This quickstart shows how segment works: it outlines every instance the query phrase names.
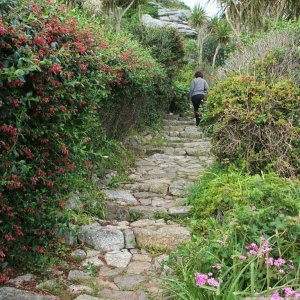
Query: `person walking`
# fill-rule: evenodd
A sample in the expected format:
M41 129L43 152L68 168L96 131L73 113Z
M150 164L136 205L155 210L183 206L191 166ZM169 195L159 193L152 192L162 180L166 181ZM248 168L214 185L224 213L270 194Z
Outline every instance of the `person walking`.
M207 83L203 78L203 76L202 72L198 71L195 73L195 77L193 80L191 84L190 91L190 101L194 108L195 115L196 121L196 126L198 126L200 122L200 120L202 113L199 109L200 105L204 103L205 95L208 90L209 87Z

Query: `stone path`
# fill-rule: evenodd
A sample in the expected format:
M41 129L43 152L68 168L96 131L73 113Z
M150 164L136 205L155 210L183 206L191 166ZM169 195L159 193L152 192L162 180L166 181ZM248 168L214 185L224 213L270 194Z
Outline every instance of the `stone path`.
M152 299L165 299L159 280L160 276L169 271L163 262L168 259L168 253L177 248L180 243L190 240L190 234L184 223L174 221L183 219L190 214L191 207L185 205L188 187L201 173L212 160L209 154L210 143L194 125L194 120L175 116L167 116L161 133L165 141L160 147L147 145L148 152L152 154L136 161L136 166L132 171L128 181L116 190L111 190L106 187L102 188L106 198L107 220L100 220L92 224L81 226L76 239L80 246L72 254L73 258L80 262L80 267L69 271L66 278L62 273L56 277L59 281L51 279L38 285L37 289L50 291L54 288L67 287L68 294L75 295L68 299L84 300L123 299L137 300ZM20 290L9 287L2 287L0 291L0 299L26 299L24 294L18 298L17 294ZM48 295L38 295L27 299L38 299L43 300L56 299Z

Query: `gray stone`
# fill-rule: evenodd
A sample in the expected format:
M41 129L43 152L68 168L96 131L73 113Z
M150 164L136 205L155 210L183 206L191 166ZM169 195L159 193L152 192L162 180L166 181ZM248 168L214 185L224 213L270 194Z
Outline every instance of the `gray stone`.
M132 249L136 247L136 242L134 234L132 230L131 229L127 229L123 231L124 236L125 240L125 248L130 249Z
M138 254L139 252L139 250L137 249L131 249L129 250L131 254Z
M117 174L114 170L113 172L106 174L103 178L96 180L98 186L101 188L105 187L110 184L115 176L117 176Z
M107 300L111 299L116 300L146 300L148 299L144 292L140 291L135 291L137 292L131 291L114 291L109 289L105 289L101 291L100 291L99 295Z
M110 228L103 227L97 224L92 224L90 225L85 225L81 227L78 236L79 241L83 242L97 250L105 252L110 251L124 249L124 238L123 233L119 230L114 230Z
M149 191L154 193L158 193L163 195L167 195L169 186L169 182L167 182L163 180L159 181L152 181L150 185Z
M137 253L133 255L132 260L133 261L151 262L152 260L151 256L144 254L139 254Z
M150 270L151 266L151 263L143 261L133 261L129 263L127 270L127 274L139 274L144 273Z
M123 268L114 268L106 267L102 267L99 272L99 276L108 277L113 277L119 275L124 272L125 269Z
M191 214L192 206L180 206L178 207L173 207L169 209L169 214L172 215L182 217L189 216Z
M190 240L190 233L186 228L175 225L166 225L161 227L155 226L151 226L142 228L138 227L134 228L134 231L137 243L141 247L152 248L164 250L169 251L167 250L172 250L177 248L180 243L186 242Z
M164 207L166 208L174 206L174 200L167 200L163 198L154 198L152 201L152 206L157 207Z
M169 192L171 195L178 196L185 195L187 192L187 184L185 180L181 179L181 180L174 181L174 182L170 184L169 188Z
M23 284L23 283L27 283L34 280L35 278L33 274L24 274L26 275L22 275L17 277L13 279L10 279L8 282L17 286L19 286Z
M91 293L92 293L93 289L90 287L82 285L71 285L69 286L68 287L68 291L73 294L76 294L84 292Z
M167 209L163 207L144 206L143 206L138 206L130 208L130 212L139 214L144 218L150 218L154 217L156 213L167 214Z
M104 264L102 260L97 256L89 258L88 258L84 260L82 264L83 266L87 266L87 265L91 264L96 267L103 266Z
M105 215L108 220L126 221L130 220L130 215L129 211L128 206L122 206L117 204L105 202Z
M69 229L65 229L63 232L63 236L65 244L69 245L67 246L72 246L76 244L77 244L77 229L75 225L71 224Z
M79 280L85 278L89 278L90 276L86 273L80 270L70 270L67 278L69 280Z
M105 254L105 259L108 265L111 266L121 268L126 268L129 263L131 259L132 255L128 250L124 249L120 251L115 251L109 252Z
M74 258L81 259L81 260L85 258L86 258L87 254L83 249L78 249L74 250L71 254L71 256Z
M58 285L59 284L65 283L63 282L65 281L60 281L56 279L52 279L39 283L36 287L36 289L40 290L41 289L45 289L54 287Z
M162 271L168 269L168 266L165 265L166 261L169 259L169 255L165 254L163 254L155 258L154 267L157 270Z
M193 37L197 34L195 30L194 30L189 26L183 23L184 21L181 23L174 22L177 21L173 18L169 18L167 22L167 20L163 20L155 19L149 15L148 14L144 14L143 16L142 14L142 22L145 26L154 27L171 27L175 28L182 34L186 36Z
M107 288L108 288L112 290L119 290L119 289L116 285L116 284L110 281L104 280L100 278L97 280L97 284L102 288L100 289Z
M10 287L1 287L0 290L0 300L56 300L57 298L58 297L47 295L43 295L22 290Z
M134 274L130 275L123 275L115 277L114 280L115 284L121 289L129 290L134 288L138 286L143 282L145 281L145 277L142 275L137 274Z
M137 152L140 152L145 153L145 150L138 139L136 137L130 136L131 137L126 137L124 140L124 144L131 149Z
M75 300L105 300L107 299L101 298L100 298L84 294L82 295L81 295L74 299Z
M121 204L123 203L129 205L137 205L139 204L137 200L132 194L127 191L121 190L105 190L101 191L105 194L107 200L115 201L116 202Z
M80 208L82 205L81 200L80 202L80 197L79 192L75 192L75 194L74 192L68 200L67 203L67 207L73 210Z
M101 252L93 249L87 249L86 252L86 258L89 258L101 255Z

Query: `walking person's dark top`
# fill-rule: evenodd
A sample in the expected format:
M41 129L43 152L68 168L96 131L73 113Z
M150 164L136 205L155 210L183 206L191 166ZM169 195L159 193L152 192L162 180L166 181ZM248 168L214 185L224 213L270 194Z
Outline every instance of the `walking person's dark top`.
M200 105L204 102L205 95L208 90L209 87L207 83L203 78L203 74L199 71L198 70L195 74L195 78L193 80L191 84L190 93L190 100L192 103L194 108L196 121L196 126L198 126L200 122L200 118L202 113L199 110Z

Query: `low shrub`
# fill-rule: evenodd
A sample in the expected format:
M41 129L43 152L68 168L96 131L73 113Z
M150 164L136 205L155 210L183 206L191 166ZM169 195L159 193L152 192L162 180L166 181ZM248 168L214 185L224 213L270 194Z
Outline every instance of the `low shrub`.
M299 154L300 148L299 114L300 104L300 90L298 86L291 81L283 79L279 81L269 83L252 76L240 76L236 77L230 77L225 80L218 83L210 90L206 104L206 111L203 117L203 123L207 126L213 125L212 132L212 139L213 151L219 160L227 159L231 162L244 161L248 171L257 172L266 168L270 167L282 176L295 176L299 174L300 168Z
M298 182L287 179L283 179L274 174L254 175L244 174L232 167L227 169L215 164L193 188L188 201L194 206L194 213L192 224L194 236L192 242L182 246L180 250L170 258L175 273L166 280L167 287L174 299L239 299L243 297L269 296L275 293L284 294L286 288L293 288L293 295L299 292L300 280L299 268L300 262L298 254L300 247L299 243L300 237L299 212L300 186Z

